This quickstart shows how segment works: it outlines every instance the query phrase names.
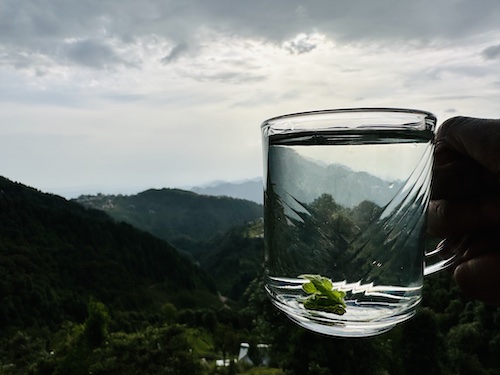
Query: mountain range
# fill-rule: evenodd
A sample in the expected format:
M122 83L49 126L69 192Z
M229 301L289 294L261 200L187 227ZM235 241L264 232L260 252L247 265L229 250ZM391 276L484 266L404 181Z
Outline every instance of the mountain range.
M150 189L135 195L126 196L120 195L108 195L82 196L74 200L86 207L102 210L118 221L123 221L174 244L194 240L206 240L227 230L232 227L256 220L263 216L263 207L255 202L223 196L200 195L193 192L176 189Z
M345 207L354 207L364 201L370 201L381 207L387 205L394 195L403 185L403 181L398 180L388 181L363 171L355 171L343 165L337 164L324 164L302 156L294 150L283 148L269 150L269 167L270 173L269 182L275 186L276 191L290 199L305 203L310 203L323 194L330 194L337 203Z

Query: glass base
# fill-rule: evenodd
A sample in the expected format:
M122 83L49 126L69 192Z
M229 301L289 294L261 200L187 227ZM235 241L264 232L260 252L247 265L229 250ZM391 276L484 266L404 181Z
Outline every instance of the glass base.
M296 292L297 287L288 284L284 287L282 283L278 288L273 283L266 285L267 293L273 305L286 314L287 317L300 326L311 331L329 336L346 337L368 337L381 334L390 330L398 324L408 320L415 315L417 306L421 300L420 288L416 288L411 292L407 287L403 296L395 296L394 294L380 293L368 295L364 293L352 294L345 300L346 306L344 315L339 315L329 312L308 309L304 307L302 296ZM394 286L382 289L395 290Z
M303 328L323 335L349 338L358 338L369 337L379 335L389 331L397 325L406 321L415 315L416 311L414 310L398 316L383 321L373 322L359 322L332 320L329 321L325 319L321 320L298 314L283 307L273 301L273 304L284 313L291 320Z

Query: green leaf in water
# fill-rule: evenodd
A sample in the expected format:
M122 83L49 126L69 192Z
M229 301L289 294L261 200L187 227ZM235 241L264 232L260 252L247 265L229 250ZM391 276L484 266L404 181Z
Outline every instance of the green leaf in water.
M298 276L310 281L303 284L302 288L309 296L303 302L305 308L308 309L329 312L339 315L343 315L346 311L346 306L344 299L346 293L337 289L333 289L333 284L331 280L320 275L314 275L306 274Z

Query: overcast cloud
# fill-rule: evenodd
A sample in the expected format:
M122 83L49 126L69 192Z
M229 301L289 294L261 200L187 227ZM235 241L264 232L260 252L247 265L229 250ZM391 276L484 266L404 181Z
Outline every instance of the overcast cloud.
M500 2L496 0L432 0L412 1L390 0L245 1L225 0L142 1L122 0L3 0L0 7L0 175L38 188L67 196L81 192L131 193L150 187L184 187L219 180L238 180L261 175L260 124L265 118L289 112L338 107L381 106L420 108L434 112L441 121L457 114L485 117L500 117Z

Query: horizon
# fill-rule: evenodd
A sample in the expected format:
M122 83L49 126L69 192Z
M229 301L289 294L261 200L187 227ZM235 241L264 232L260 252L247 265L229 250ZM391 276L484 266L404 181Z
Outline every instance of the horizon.
M182 186L143 186L129 187L125 188L120 186L109 186L105 187L99 186L69 187L53 188L42 192L58 195L68 200L75 199L83 195L96 195L100 194L107 195L134 195L152 189L156 190L167 189L176 189L188 191L193 191L193 189L203 189L215 187L216 188L221 185L228 184L234 185L236 186L247 182L251 182L259 180L262 180L262 177L255 177L246 179L231 181L216 180L198 185ZM42 190L35 186L30 186L40 190ZM21 180L17 182L23 183Z
M56 188L45 190L36 186L30 185L22 181L12 179L7 176L1 176L0 176L14 183L18 183L37 190L43 193L52 194L62 197L68 200L76 199L82 196L96 196L100 194L105 195L124 195L126 196L135 195L148 190L175 189L196 192L195 189L202 189L219 188L225 185L237 186L249 183L262 181L262 177L257 177L233 181L229 181L217 180L194 186L158 186L152 187L144 186L130 187L127 189L120 187L110 186L106 187L98 186L68 187Z

